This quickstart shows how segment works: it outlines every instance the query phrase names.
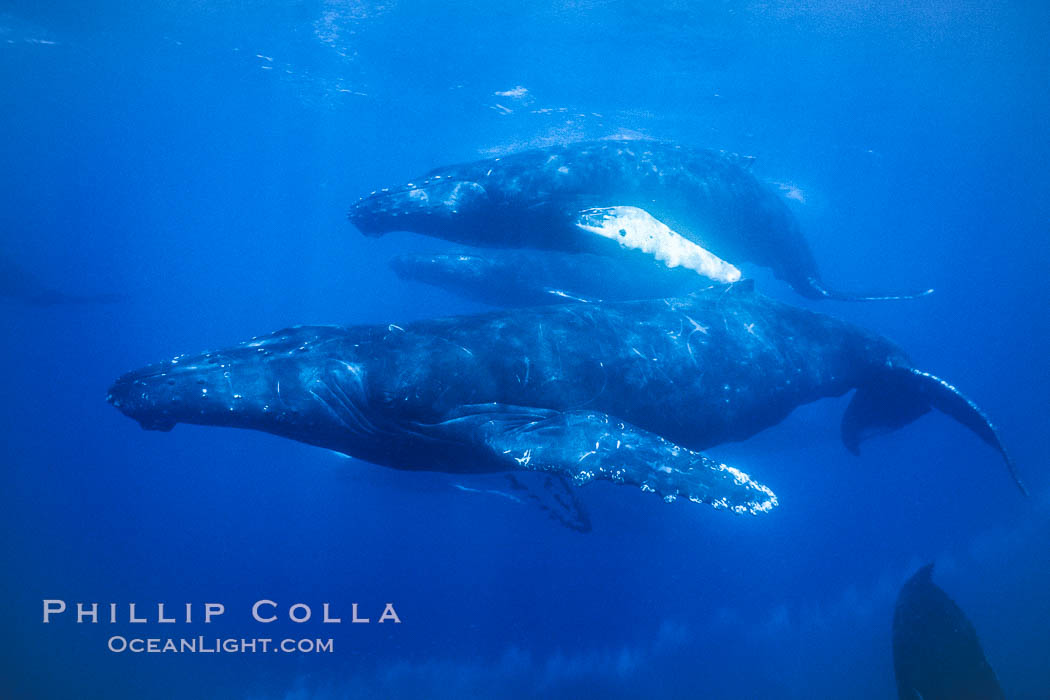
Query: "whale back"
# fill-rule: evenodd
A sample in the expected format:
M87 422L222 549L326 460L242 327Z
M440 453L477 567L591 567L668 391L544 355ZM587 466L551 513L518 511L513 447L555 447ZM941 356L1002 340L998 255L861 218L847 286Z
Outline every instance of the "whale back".
M577 211L596 207L625 206L641 208L674 230L726 260L750 261L773 268L777 275L792 283L817 276L815 261L794 217L782 199L750 172L750 162L735 154L648 140L599 140L560 145L431 170L423 180L478 183L488 194L490 224L504 228L491 233L506 236L505 229L527 226L537 241L545 235L539 226L556 227L555 221L572 219Z
M369 350L385 368L374 375L392 404L417 406L425 412L431 404L443 411L454 405L493 401L564 409L583 406L618 416L694 450L745 439L779 422L801 404L843 394L856 386L867 363L857 350L866 346L863 331L837 319L776 302L753 291L752 282L718 285L682 297L612 303L574 303L500 311L469 317L427 320L405 325L405 333L390 334L382 345Z

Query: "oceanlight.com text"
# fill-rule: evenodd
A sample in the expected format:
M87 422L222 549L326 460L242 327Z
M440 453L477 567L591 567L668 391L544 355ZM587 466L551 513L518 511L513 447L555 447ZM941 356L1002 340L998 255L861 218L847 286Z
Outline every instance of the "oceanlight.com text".
M109 651L115 653L224 653L228 654L247 653L334 653L333 638L298 639L248 638L223 638L202 636L185 638L130 638L116 635L109 638L107 645Z

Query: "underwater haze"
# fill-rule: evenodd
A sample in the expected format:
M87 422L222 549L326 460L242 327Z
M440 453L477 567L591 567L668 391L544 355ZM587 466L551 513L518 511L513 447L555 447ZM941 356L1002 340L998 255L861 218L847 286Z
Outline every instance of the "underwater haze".
M291 2L0 3L0 275L1 367L1 698L630 698L895 698L891 629L897 590L921 565L936 561L936 581L966 613L1008 699L1045 699L1050 691L1050 282L1049 10L1044 4L985 0L728 2L535 2L310 0ZM994 419L1032 495L1021 497L995 452L951 419L933 413L848 453L838 434L849 396L803 405L778 425L748 440L704 451L772 487L781 504L770 513L749 517L600 482L577 489L594 527L588 534L563 527L496 475L482 477L392 470L263 433L181 425L169 433L143 431L105 402L112 381L128 370L300 324L385 324L488 310L438 289L398 279L386 262L397 254L455 249L453 244L408 233L366 238L347 221L347 209L361 196L443 165L586 139L645 137L752 156L751 173L777 190L799 221L830 286L847 289L936 289L917 300L857 303L806 300L760 267L740 265L768 296L849 320L897 341L920 366L960 387ZM332 653L117 653L106 648L111 636L333 638ZM193 623L75 623L75 602L177 608L194 603ZM249 610L261 598L278 603L279 621L257 624ZM43 625L42 601L65 600L72 610ZM295 602L310 605L315 618L297 625L285 616ZM203 604L224 603L226 614L204 625ZM377 622L389 602L402 622ZM324 602L343 624L319 622ZM350 623L354 602L370 624Z

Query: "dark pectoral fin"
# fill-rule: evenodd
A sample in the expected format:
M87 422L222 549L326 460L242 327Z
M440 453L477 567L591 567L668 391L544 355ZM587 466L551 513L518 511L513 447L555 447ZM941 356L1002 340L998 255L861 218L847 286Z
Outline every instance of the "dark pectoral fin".
M506 477L510 488L520 493L522 499L535 505L548 514L550 518L568 528L581 533L591 532L592 527L589 515L570 482L565 476L557 474L547 474L507 473Z
M483 406L465 407L441 423L424 427L429 433L439 432L445 438L468 442L508 470L542 471L566 477L578 486L597 479L635 486L659 495L669 502L679 497L739 512L759 513L768 511L777 505L776 497L768 488L752 480L748 475L660 437L601 413L586 411L562 412L544 409L487 404Z
M450 485L459 492L503 499L520 505L533 506L546 513L551 519L576 532L587 533L592 529L589 515L571 483L563 476L544 473L513 472L496 475L491 474L471 475L466 480L462 477ZM492 481L495 476L502 477L499 488Z

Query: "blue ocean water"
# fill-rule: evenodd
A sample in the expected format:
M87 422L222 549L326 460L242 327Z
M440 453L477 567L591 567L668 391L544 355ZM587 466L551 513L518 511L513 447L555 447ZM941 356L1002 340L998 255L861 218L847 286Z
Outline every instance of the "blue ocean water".
M1045 698L1050 690L1050 485L1044 469L1050 458L1050 296L1048 88L1050 13L1040 4L931 0L920 3L788 2L309 2L3 4L0 8L0 159L0 255L63 292L124 294L121 303L35 306L0 298L3 560L0 696L15 698L520 698L893 698L890 627L897 588L921 563L937 561L936 580L967 612L1009 698ZM595 527L585 536L558 526L539 510L486 491L502 483L390 470L261 433L179 425L172 433L145 432L105 403L107 386L129 369L301 323L390 323L485 308L393 277L385 263L395 252L442 248L441 242L407 234L366 239L346 223L346 209L359 196L441 165L566 141L611 136L647 136L754 156L753 173L780 188L801 223L830 284L846 289L935 287L932 297L899 303L806 302L761 269L745 269L770 296L847 318L899 341L917 363L962 388L995 419L1033 495L1020 498L995 453L947 417L932 414L849 455L837 437L846 398L809 404L758 437L709 451L773 487L782 505L769 515L747 518L598 483L580 490ZM332 654L131 654L106 650L112 635L334 638ZM197 608L193 624L77 624L70 614L42 625L44 599ZM259 599L311 605L314 621L260 625L248 613ZM205 602L225 603L227 613L207 626L199 620ZM386 602L394 602L402 624L376 624ZM344 624L326 626L315 619L326 601ZM372 624L349 624L353 602Z

